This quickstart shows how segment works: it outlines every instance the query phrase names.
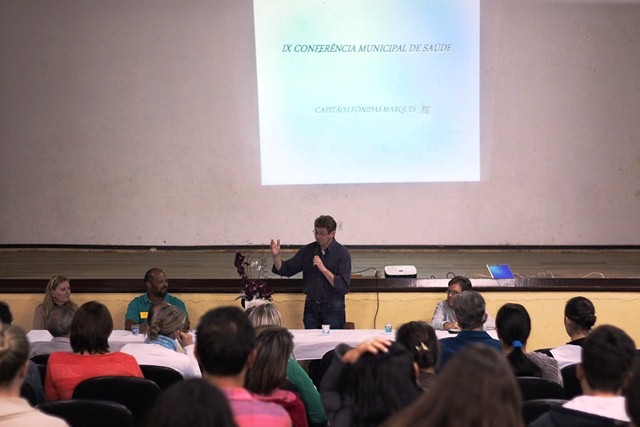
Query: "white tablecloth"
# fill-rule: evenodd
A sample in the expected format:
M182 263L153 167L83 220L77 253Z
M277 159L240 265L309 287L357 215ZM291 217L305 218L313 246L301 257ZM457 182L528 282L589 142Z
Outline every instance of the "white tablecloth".
M320 329L299 329L290 331L294 337L294 352L297 360L305 360L320 359L327 351L334 349L339 343L345 343L351 346L355 346L363 341L372 339L376 337L383 337L391 340L395 339L395 330L390 333L385 333L383 329L332 330L325 336ZM127 343L142 343L145 339L145 334L134 336L130 331L120 330L114 330L109 339L110 351L118 351ZM30 342L47 341L51 339L50 333L45 330L32 330L27 335ZM445 331L435 331L439 339L456 336ZM496 331L487 331L493 338L497 339Z
M108 341L109 345L109 350L112 352L118 351L125 345L129 343L143 343L146 337L145 334L141 334L134 336L131 331L121 330L114 330L110 336ZM46 330L32 330L26 334L28 339L32 344L33 342L48 341L52 339L51 334Z

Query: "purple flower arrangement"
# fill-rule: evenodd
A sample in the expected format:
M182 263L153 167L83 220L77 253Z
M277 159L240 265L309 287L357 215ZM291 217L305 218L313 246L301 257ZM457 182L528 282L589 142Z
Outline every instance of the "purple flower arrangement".
M259 275L262 270L262 261L256 258L249 258L249 262L241 252L237 252L235 258L234 264L241 279L243 287L242 286L241 295L236 299L241 299L245 301L250 301L256 299L263 299L271 302L273 292L269 287L267 281L263 279L252 279L250 275L251 268L257 269Z

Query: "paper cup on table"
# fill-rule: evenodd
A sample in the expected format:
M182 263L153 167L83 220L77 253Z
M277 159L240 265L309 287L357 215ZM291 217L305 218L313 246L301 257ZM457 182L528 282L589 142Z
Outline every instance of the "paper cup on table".
M328 324L323 324L322 327L322 334L327 335L330 333L330 325Z

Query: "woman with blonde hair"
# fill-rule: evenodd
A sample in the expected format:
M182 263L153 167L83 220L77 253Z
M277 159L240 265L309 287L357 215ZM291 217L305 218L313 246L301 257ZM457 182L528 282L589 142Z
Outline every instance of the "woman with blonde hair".
M38 329L42 330L47 328L46 320L49 313L56 305L65 305L71 308L74 312L77 311L78 307L75 303L71 301L71 289L69 279L60 275L56 275L50 279L45 289L44 301L35 308L32 329Z
M195 354L195 349L193 336L182 331L187 320L185 312L179 308L168 303L154 308L147 337L144 343L133 343L125 345L120 351L129 354L136 358L139 365L153 365L169 367L181 373L184 378L198 378L202 376ZM185 353L178 352L178 342L182 347Z
M67 425L63 420L44 414L30 406L26 400L20 397L20 389L26 376L28 363L29 343L24 332L20 328L0 323L0 425L26 425L63 426Z

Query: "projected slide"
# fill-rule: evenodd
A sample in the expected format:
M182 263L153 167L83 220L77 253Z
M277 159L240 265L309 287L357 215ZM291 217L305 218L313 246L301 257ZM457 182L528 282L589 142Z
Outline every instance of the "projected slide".
M480 177L479 154L479 0L364 0L254 0L254 6L260 134L261 173L262 185L479 181Z

